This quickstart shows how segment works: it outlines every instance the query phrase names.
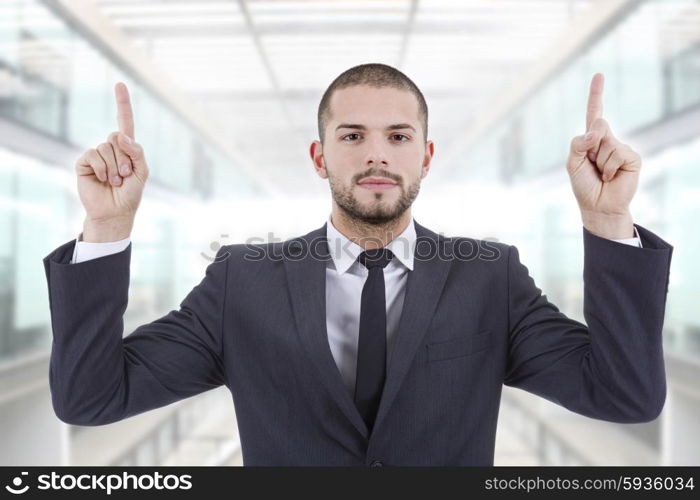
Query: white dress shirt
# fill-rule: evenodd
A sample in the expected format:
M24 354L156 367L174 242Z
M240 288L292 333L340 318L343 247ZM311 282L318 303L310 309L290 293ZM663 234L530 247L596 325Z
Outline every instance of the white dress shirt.
M330 349L343 381L350 394L354 396L362 287L370 271L356 260L363 248L351 241L336 229L329 214L327 225L327 238L332 259L327 262L326 273L326 323ZM387 367L389 362L392 348L402 311L408 273L413 270L415 245L417 240L413 217L407 228L386 246L395 255L384 269L385 290L387 314ZM78 263L123 251L129 245L130 237L118 241L103 243L94 243L82 242L82 232L77 239L71 263ZM614 239L613 241L641 247L641 240L635 226L636 237L624 239Z
M330 348L343 380L350 394L354 396L362 289L370 271L356 259L363 252L363 248L351 241L336 229L329 216L327 223L327 237L332 260L327 261L326 274L326 320L328 337ZM413 269L413 259L417 235L412 217L406 229L385 247L393 252L393 257L384 270L385 292L386 304L387 366L402 310L408 273Z

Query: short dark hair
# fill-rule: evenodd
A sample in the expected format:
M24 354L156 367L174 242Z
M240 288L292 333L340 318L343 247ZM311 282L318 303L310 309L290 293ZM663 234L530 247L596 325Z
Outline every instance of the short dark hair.
M423 140L427 143L428 108L423 94L414 82L401 71L389 65L378 63L368 63L352 67L335 78L324 93L319 105L317 118L319 138L322 144L324 141L325 129L330 117L330 103L333 93L337 90L358 85L366 85L377 88L389 87L408 91L414 94L418 102L419 114L419 120L423 129Z

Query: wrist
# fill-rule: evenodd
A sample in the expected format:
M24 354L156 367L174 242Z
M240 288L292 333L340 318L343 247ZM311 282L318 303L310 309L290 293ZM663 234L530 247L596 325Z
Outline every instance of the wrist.
M86 218L83 225L82 241L93 243L101 243L118 241L129 237L133 227L133 218L127 217L123 218L118 218L97 220Z
M608 214L593 212L581 212L583 226L590 232L597 236L608 239L621 239L632 238L636 236L635 234L633 220L630 212L618 214Z

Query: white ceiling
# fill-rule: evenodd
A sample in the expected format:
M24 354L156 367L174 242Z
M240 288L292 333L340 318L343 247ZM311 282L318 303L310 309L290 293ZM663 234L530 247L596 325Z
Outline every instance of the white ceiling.
M94 0L95 4L150 59L168 81L180 89L211 120L228 133L244 155L278 189L290 194L319 193L326 188L314 174L307 148L317 136L316 117L318 103L324 90L337 75L354 65L369 62L382 62L401 69L422 89L430 108L429 139L436 141L433 170L451 167L440 163L440 153L461 139L477 117L489 111L489 106L518 81L521 75L555 48L556 42L595 4L594 0L261 0Z

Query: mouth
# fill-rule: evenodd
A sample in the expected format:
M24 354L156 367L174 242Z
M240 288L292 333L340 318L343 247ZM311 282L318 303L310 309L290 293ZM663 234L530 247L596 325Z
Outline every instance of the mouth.
M358 183L359 186L366 189L375 190L386 190L394 188L398 186L398 184L385 178L378 178L370 178L364 179Z

